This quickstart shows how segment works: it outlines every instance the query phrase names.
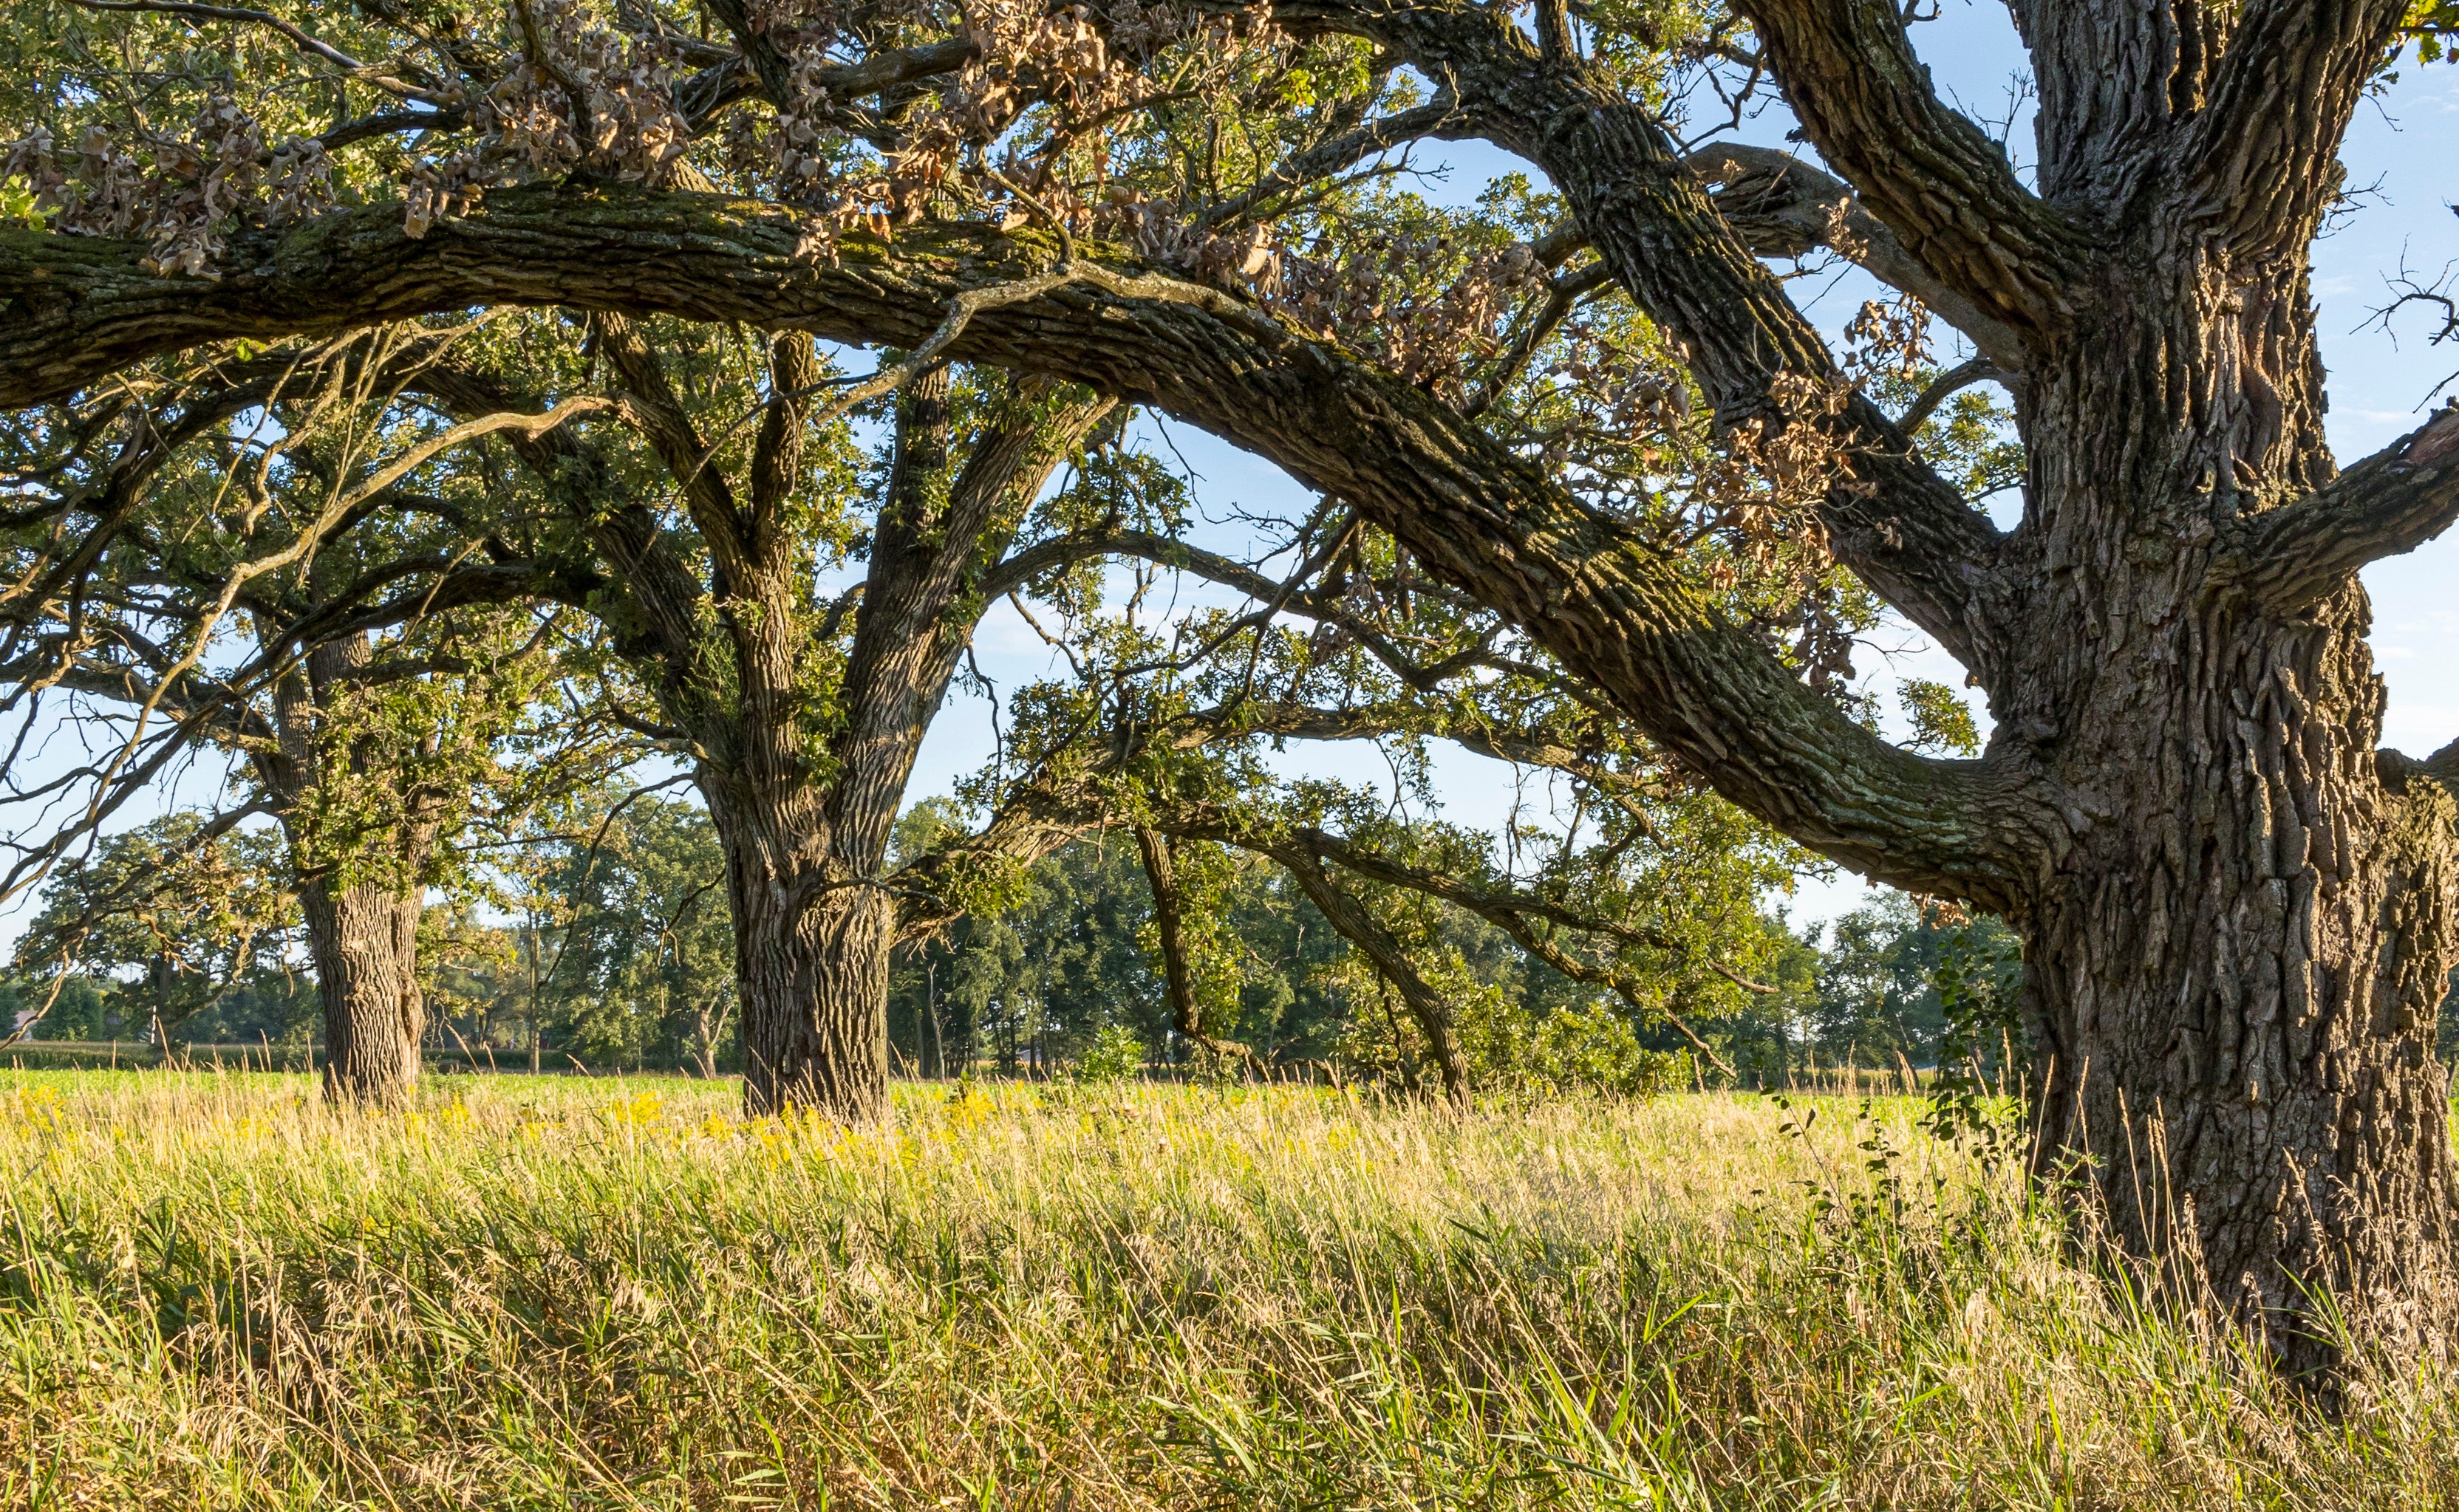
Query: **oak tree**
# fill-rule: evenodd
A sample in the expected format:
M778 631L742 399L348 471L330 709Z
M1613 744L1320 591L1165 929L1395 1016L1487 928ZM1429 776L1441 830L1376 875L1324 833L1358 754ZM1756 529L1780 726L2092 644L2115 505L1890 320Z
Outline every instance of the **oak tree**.
M573 9L523 2L498 21L356 7L339 47L286 18L228 23L297 47L330 108L272 137L228 94L137 111L133 82L51 90L13 159L45 223L0 241L0 403L61 396L157 351L510 302L688 316L899 346L1066 380L1197 423L1275 462L1392 534L1432 576L1478 596L1726 797L1804 844L1881 880L2002 914L2023 939L2041 1159L2081 1170L2123 1243L2243 1310L2292 1360L2322 1357L2308 1299L2325 1292L2390 1319L2441 1294L2459 1236L2431 1015L2459 935L2452 755L2385 752L2359 568L2434 537L2459 510L2459 415L2447 414L2343 471L2325 446L2308 254L2342 184L2337 153L2351 116L2412 28L2408 0L2013 0L2040 94L2032 175L1936 92L1894 0L1738 0L1734 10L1481 6L1468 0L1293 0L1212 12L1135 5L870 10L710 0L709 32L648 7L621 32ZM1978 760L1933 759L1880 740L1741 620L1635 498L1653 496L1488 424L1460 368L1503 310L1545 314L1608 282L1647 315L1731 450L1789 485L1840 561L1964 664L1989 701L1993 738ZM1247 214L1412 136L1477 135L1528 159L1562 197L1565 225L1456 284L1451 340L1377 341L1343 312L1374 306L1374 266L1314 261ZM1806 320L1769 263L1821 242L1859 261L1957 327L2011 395L2026 461L2022 521L2002 531L1907 436ZM1828 174L1682 139L1669 88L1689 66L1736 68L1778 90ZM1269 83L1307 129L1221 141L1114 200L1107 186L1132 124L1239 83ZM1438 85L1434 97L1378 114L1398 65ZM1629 413L1605 405L1585 430L1609 436ZM1751 518L1719 507L1710 532L1747 533ZM182 6L133 0L157 28Z

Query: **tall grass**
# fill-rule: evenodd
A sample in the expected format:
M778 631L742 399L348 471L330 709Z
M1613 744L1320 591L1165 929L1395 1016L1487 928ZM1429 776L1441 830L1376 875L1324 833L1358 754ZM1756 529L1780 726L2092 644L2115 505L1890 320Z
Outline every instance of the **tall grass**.
M329 1116L304 1077L77 1073L0 1079L0 1502L14 1507L1841 1507L2446 1506L2459 1500L2451 1394L2438 1374L2373 1372L2337 1422L2317 1421L2208 1319L2162 1315L2077 1264L2013 1183L1916 1135L1908 1106L1825 1102L1810 1124L1759 1099L1713 1096L1476 1114L1360 1105L1335 1093L1137 1088L1097 1095L902 1088L892 1132L737 1121L730 1089L695 1082L448 1078L409 1116Z

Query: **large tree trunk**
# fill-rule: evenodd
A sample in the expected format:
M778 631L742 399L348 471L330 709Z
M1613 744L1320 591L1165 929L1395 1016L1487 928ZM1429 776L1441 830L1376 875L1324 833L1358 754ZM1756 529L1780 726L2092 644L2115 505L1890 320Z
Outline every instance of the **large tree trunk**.
M746 1061L745 1103L753 1116L805 1109L851 1124L889 1116L887 1003L896 907L878 875L912 762L946 678L929 681L940 641L929 596L919 578L932 557L913 539L923 512L946 497L950 431L948 374L942 368L914 381L898 397L895 458L854 637L838 694L847 715L830 742L833 780L816 780L789 714L804 714L795 689L809 647L788 631L802 580L789 559L753 579L771 608L738 650L742 710L710 743L716 758L704 764L701 783L727 859Z
M406 1102L418 1076L424 1022L422 996L416 975L415 935L422 910L422 898L370 882L338 891L313 879L302 885L301 900L324 1008L326 1046L325 1087L328 1101L382 1108Z
M951 376L942 368L914 379L897 397L895 456L837 700L844 716L830 739L830 780L815 781L797 730L769 712L795 706L809 648L788 634L804 582L789 561L761 582L771 607L750 650L738 653L745 693L738 717L711 738L701 782L727 856L746 1057L746 1107L755 1115L804 1107L851 1123L888 1116L888 987L899 909L881 872L916 751L935 714L979 609L959 608L1000 555L1053 467L1109 402L1056 404L1031 392L1011 391L976 434L961 470L953 466ZM809 389L780 378L780 390Z
M2302 604L2215 582L2215 548L2236 525L2331 480L2319 425L2321 385L2300 248L2255 270L2170 246L2124 278L2036 376L2029 398L2034 511L2043 547L2029 595L2038 616L1995 700L2001 737L2035 746L2079 808L2072 842L2017 909L2043 1064L2039 1153L2052 1166L2081 1156L2112 1229L2126 1247L2175 1279L2207 1284L2297 1367L2329 1362L2309 1298L2320 1288L2366 1323L2413 1324L2412 1308L2452 1270L2455 1211L2444 1071L2433 1056L2434 1018L2455 945L2452 806L2443 788L2377 754L2385 693L2369 659L2365 596L2350 581Z
M746 869L728 858L736 922L737 966L746 1055L745 1106L755 1115L805 1109L846 1123L872 1123L889 1116L886 1005L896 914L893 898L874 886L858 884L834 890L810 906L796 908L780 889L758 882L745 885Z
M418 1076L425 1021L417 973L416 934L423 912L421 871L434 837L431 825L410 818L378 834L344 837L355 853L338 857L336 837L302 821L311 792L320 785L377 784L394 780L396 773L363 768L355 752L326 750L318 745L316 728L329 715L335 681L368 664L372 649L363 635L319 645L276 685L278 748L257 754L258 776L282 815L322 1003L326 1043L325 1097L331 1103L389 1108L407 1102ZM336 886L337 863L361 869L357 881Z

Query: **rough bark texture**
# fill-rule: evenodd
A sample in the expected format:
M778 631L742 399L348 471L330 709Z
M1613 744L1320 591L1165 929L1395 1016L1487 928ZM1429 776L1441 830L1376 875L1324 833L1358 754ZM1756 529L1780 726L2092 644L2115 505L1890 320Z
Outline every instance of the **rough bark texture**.
M320 878L303 884L300 896L324 1010L326 1037L324 1085L327 1101L382 1107L406 1103L419 1074L425 1019L416 969L415 941L423 899L388 885L369 883L335 889Z
M809 869L795 856L808 841L789 813L745 813L726 793L733 784L709 781L711 813L725 850L735 925L736 967L746 1058L745 1104L753 1114L805 1109L846 1122L871 1122L887 1116L888 1046L885 1009L896 919L894 900L877 886L857 878L814 901L798 897L791 882Z
M2442 787L2377 755L2383 704L2356 568L2447 525L2453 422L2439 420L2339 482L2322 436L2322 379L2308 283L2308 246L2336 182L2335 152L2361 87L2385 56L2398 5L2031 3L2015 8L2042 66L2041 178L2049 199L2018 217L1990 208L2006 186L1984 163L1926 174L1891 200L1890 114L1871 109L1865 72L1902 31L1885 7L1803 0L1752 5L1812 137L1908 242L1926 210L1978 208L1992 225L2089 225L2104 242L2098 257L2067 260L2029 338L2020 413L2032 462L2025 520L2001 567L2023 633L1986 676L2001 744L2028 746L2075 807L2070 834L2006 911L2024 938L2042 1073L2038 1149L2046 1165L2078 1160L2120 1241L2175 1277L2213 1287L2298 1367L2330 1359L2308 1318L2311 1291L2327 1288L2361 1326L2424 1324L2451 1281L2459 1226L2433 1018L2458 945L2451 798ZM1983 299L1989 275L1931 258L1935 269ZM1843 11L1879 40L1839 45Z
M949 381L944 369L917 381L899 398L894 466L840 698L849 711L832 746L833 782L813 771L801 747L804 721L793 707L799 659L813 649L787 631L802 586L789 559L753 578L753 596L769 608L755 622L771 630L738 660L740 716L707 724L700 778L727 860L746 1056L746 1105L756 1113L805 1107L846 1121L874 1121L887 1115L888 1049L885 1010L896 909L880 882L881 865L913 759L954 662L927 621L918 624L914 540L920 524L938 514L950 485Z
M2366 644L2366 600L2344 571L2318 601L2276 609L2231 584L2217 558L2238 527L2330 482L2301 242L2291 257L2247 258L2196 237L2146 228L2132 262L2078 297L2077 330L2038 359L2029 415L2036 551L2024 565L2036 634L1991 693L2002 724L2038 750L2092 820L2011 914L2025 939L2045 1073L2043 1157L2086 1156L2116 1230L2149 1258L2202 1273L2227 1300L2273 1323L2292 1358L2317 1354L2295 1329L2306 1287L2328 1286L2368 1314L2449 1275L2454 1195L2433 1022L2454 951L2451 804L2436 783L2385 783L2377 758L2384 697Z
M1052 469L1108 404L1047 405L1042 396L1020 391L959 451L952 432L949 377L944 369L920 377L898 396L895 456L838 696L844 714L828 746L828 772L815 772L797 747L798 724L786 710L763 706L796 686L798 644L780 644L776 657L743 663L743 716L703 746L702 784L728 860L748 1065L745 1102L756 1113L803 1105L851 1122L887 1115L889 969L900 914L885 876L885 855L914 762L982 607L978 591ZM797 589L790 574L770 589L781 623Z
M2334 156L2360 91L2385 55L2400 5L2035 0L2014 6L2042 76L2039 198L1972 126L1934 97L1896 7L1881 0L1743 0L1805 135L1925 274L1998 327L1980 338L2007 373L2032 462L2024 524L2005 536L1938 490L1883 418L1848 407L1835 433L1857 451L1855 489L1829 503L1839 555L1974 671L1997 721L1986 767L2028 772L2058 816L2003 884L1971 878L1944 890L2006 913L2025 938L2042 1061L2041 1158L2085 1172L2118 1240L2169 1273L2209 1284L2297 1365L2325 1363L2305 1299L2319 1286L2366 1315L2412 1319L2453 1273L2453 1180L2431 1027L2456 946L2451 798L2422 765L2377 755L2382 704L2356 568L2430 537L2459 512L2459 419L2439 419L2339 480L2322 439L2322 383L2307 284L2308 247L2339 178ZM1486 133L1545 168L1612 275L1692 351L1693 371L1724 415L1767 413L1775 372L1833 373L1820 344L1681 173L1663 129L1573 57L1473 7L1288 0L1278 11L1369 36L1448 83ZM1804 833L1723 779L1727 793ZM1668 722L1624 702L1655 733Z

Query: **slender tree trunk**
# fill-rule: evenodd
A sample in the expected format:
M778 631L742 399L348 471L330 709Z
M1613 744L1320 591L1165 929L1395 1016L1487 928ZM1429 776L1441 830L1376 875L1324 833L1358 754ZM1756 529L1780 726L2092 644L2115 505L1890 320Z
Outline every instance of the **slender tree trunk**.
M1416 969L1403 946L1354 897L1335 883L1316 857L1301 852L1283 857L1284 863L1315 907L1337 932L1367 956L1381 978L1397 990L1418 1026L1440 1073L1448 1101L1456 1107L1467 1109L1471 1100L1465 1062L1451 1031L1448 1007Z
M1193 967L1186 938L1184 901L1171 841L1158 830L1139 825L1135 832L1152 897L1157 937L1164 962L1166 992L1171 1008L1173 1028L1188 1042L1215 1054L1234 1057L1250 1070L1255 1063L1254 1051L1241 1042L1215 1038L1204 1023L1201 1005L1196 1000Z
M324 1085L328 1101L383 1108L406 1102L418 1076L424 1021L423 1003L416 975L415 939L423 900L374 883L335 891L315 880L302 886L301 898L324 1009L327 1053Z
M935 961L928 967L926 993L926 1009L929 1018L932 1035L933 1076L935 1080L946 1078L946 1061L943 1028L936 1004L935 975Z

